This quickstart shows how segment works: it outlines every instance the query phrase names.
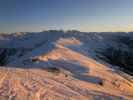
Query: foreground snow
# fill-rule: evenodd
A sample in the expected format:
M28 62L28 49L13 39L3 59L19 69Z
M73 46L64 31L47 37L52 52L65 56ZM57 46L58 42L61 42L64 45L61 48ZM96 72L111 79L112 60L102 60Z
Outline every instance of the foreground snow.
M3 100L9 100L7 99L14 100L43 100L47 99L52 100L89 100L95 100L99 99L106 100L132 100L133 86L133 84L131 83L119 76L114 74L110 74L110 76L107 81L106 76L107 72L105 74L103 70L100 75L104 74L105 77L100 77L105 79L103 84L104 85L95 83L90 81L91 77L94 81L97 78L91 75L86 75L87 78L88 76L89 81L85 81L83 78L79 79L70 74L66 71L61 70L63 71L57 73L51 72L50 72L46 69L31 69L11 68L2 68L1 66L0 71L0 78L1 76L0 85L0 99Z

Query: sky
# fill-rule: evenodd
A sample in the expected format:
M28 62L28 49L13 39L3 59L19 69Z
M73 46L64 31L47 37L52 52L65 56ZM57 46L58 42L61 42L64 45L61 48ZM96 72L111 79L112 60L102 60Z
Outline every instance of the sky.
M133 0L0 0L0 32L33 32L52 29L56 29L71 30L73 29L86 32L94 32L115 31L133 31Z

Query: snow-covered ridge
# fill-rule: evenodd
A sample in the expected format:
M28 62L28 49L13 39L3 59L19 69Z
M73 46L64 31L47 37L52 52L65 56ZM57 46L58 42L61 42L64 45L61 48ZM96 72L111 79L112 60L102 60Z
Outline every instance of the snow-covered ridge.
M18 99L22 97L26 100L29 100L25 98L43 100L44 98L48 98L51 100L79 99L86 100L93 100L97 99L110 100L119 100L123 99L128 100L132 100L133 94L132 96L133 90L133 84L131 80L132 76L126 76L126 78L121 75L118 70L117 70L107 62L103 60L101 61L97 56L97 52L112 46L116 48L120 45L124 50L129 49L127 43L132 40L132 33L89 33L74 31L62 32L64 31L43 31L45 32L33 33L16 33L10 37L6 36L5 38L3 35L1 41L3 41L2 45L0 45L0 61L7 66L0 67L0 75L1 79L0 83L1 89L0 95L3 94L0 98L6 98L6 97ZM122 39L128 36L129 41L125 43L118 42ZM7 86L6 90L3 89Z
M31 58L44 54L46 54L56 47L65 47L71 49L84 55L88 57L90 57L97 60L104 64L107 63L107 64L109 63L102 59L102 62L99 58L99 52L103 51L109 48L109 47L113 47L117 49L117 48L121 47L122 49L126 51L129 49L127 45L121 42L120 39L125 39L126 43L129 44L129 40L133 41L133 33L131 32L127 33L121 32L115 32L117 33L112 32L108 32L98 33L94 32L92 33L88 33L76 31L68 31L66 32L53 30L51 31L47 31L32 33L25 33L21 32L19 33L7 34L5 35L8 40L5 39L3 44L5 44L0 46L0 51L1 55L5 55L6 56L4 59L1 57L3 60L2 63L5 62L4 64L8 65L19 66L33 66L33 63L31 62ZM116 69L120 66L116 65L108 65L111 67ZM100 59L101 57L103 55L100 55ZM130 42L131 44L132 46L132 42ZM5 36L3 35L2 35L3 37ZM8 42L4 42L6 41L8 41ZM9 38L8 36L9 34ZM6 63L5 61L6 59Z
M8 62L12 62L12 58L14 60L20 58L20 57L24 58L23 55L25 56L25 53L27 56L30 52L34 56L38 55L42 53L44 53L48 51L55 45L60 44L78 52L82 53L84 55L94 58L96 58L97 55L96 52L109 47L110 46L117 48L119 47L119 45L123 46L123 49L127 49L127 46L118 41L120 37L130 37L132 40L133 36L132 32L127 33L121 32L115 32L117 33L110 32L104 33L106 32L100 33L95 33L97 32L89 33L82 32L76 31L68 31L66 32L53 30L51 31L46 31L33 33L27 32L28 33L20 32L19 32L11 34L0 34L0 45L0 51L1 53L3 49L9 52L11 50L15 50L10 52L14 52L15 56L16 57L9 57ZM35 52L37 53L33 53L32 53L33 52Z

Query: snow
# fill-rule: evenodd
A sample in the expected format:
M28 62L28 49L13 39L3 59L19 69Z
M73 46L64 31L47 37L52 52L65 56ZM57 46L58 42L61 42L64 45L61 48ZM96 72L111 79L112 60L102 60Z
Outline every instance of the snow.
M15 48L16 52L14 55L8 55L8 63L5 65L9 67L0 67L0 73L1 77L0 84L1 86L7 79L9 76L8 80L11 85L9 87L6 92L8 92L12 88L19 89L21 92L16 98L22 97L27 98L28 93L32 93L30 98L36 98L36 100L41 97L42 94L51 99L60 97L61 100L68 99L71 97L74 99L80 98L83 100L93 99L91 100L99 99L103 99L108 100L106 99L118 100L122 99L131 100L133 95L132 96L133 90L133 84L128 76L128 80L120 74L118 73L114 66L110 67L112 65L104 63L104 60L101 64L100 60L96 60L96 51L101 50L107 48L111 46L117 47L118 45L122 45L124 49L127 49L127 45L116 42L118 36L126 36L130 34L124 33L124 35L119 33L89 33L77 32L47 31L36 33L17 33L7 39L8 36L0 38L1 43L0 46L0 52L5 49ZM51 73L45 70L49 68L58 68L61 72L57 75ZM23 52L21 51L23 48Z

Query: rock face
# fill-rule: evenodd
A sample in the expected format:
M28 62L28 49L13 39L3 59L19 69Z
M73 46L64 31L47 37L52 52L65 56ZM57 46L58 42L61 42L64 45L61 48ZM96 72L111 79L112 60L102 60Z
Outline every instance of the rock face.
M53 31L56 33L54 38L51 32L47 32L46 36L44 39L41 37L46 35L40 33L37 35L35 33L26 35L20 33L18 37L14 40L11 40L10 43L7 43L4 48L0 47L1 49L0 54L2 55L4 49L7 53L5 54L7 59L5 66L0 66L0 100L133 100L133 83L131 82L131 78L126 78L122 76L117 72L119 71L115 69L110 65L106 63L100 63L98 60L94 59L94 49L100 49L100 47L105 48L107 44L106 43L110 43L116 46L115 42L110 42L111 40L115 41L115 38L111 38L112 35L110 36L96 34L92 34L86 35L83 33L74 33L70 34L66 33L62 34L57 31ZM104 41L109 39L110 40L105 43L106 42ZM31 46L29 44L33 42ZM12 52L10 50L16 50ZM38 38L36 42L36 37ZM2 60L2 56L0 57Z

